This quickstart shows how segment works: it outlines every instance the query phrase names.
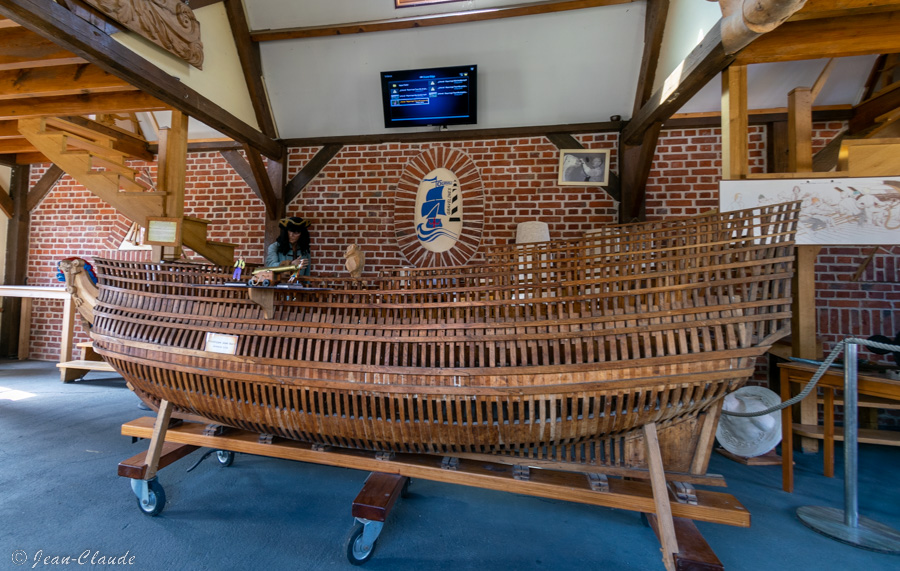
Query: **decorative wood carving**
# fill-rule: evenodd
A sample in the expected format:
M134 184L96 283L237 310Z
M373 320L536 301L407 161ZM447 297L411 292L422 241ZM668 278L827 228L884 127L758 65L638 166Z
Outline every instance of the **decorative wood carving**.
M399 250L410 264L419 267L453 266L466 264L477 251L481 243L484 223L484 190L479 171L470 157L461 151L443 147L436 147L427 150L409 161L399 179L394 202L394 230ZM447 169L457 178L460 189L459 197L464 211L459 239L447 250L432 251L423 247L416 231L416 208L420 185L425 177L429 177L437 169Z
M201 70L203 57L203 47L200 36L200 25L190 7L179 0L83 0L115 20L124 26Z

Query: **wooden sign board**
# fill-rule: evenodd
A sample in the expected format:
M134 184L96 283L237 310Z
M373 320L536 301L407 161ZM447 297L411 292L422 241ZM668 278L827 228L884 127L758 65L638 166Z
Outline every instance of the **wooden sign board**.
M178 218L148 217L145 226L147 230L144 243L152 245L174 247L181 246L182 240L182 220Z
M725 212L796 200L802 201L796 240L797 245L900 245L900 175L862 178L824 178L720 181L719 195L721 211Z
M223 334L212 332L206 332L204 347L204 351L222 354L234 355L236 353L238 337L235 335Z

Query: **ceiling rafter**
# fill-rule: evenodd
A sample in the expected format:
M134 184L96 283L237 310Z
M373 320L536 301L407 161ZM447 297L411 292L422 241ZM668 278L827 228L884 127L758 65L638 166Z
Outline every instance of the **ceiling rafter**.
M257 42L318 37L388 31L473 22L523 16L544 14L572 10L630 3L635 0L550 0L543 2L437 14L342 24L272 30L251 31L251 38Z
M257 121L263 133L272 138L277 138L277 131L262 78L262 68L259 44L251 40L250 33L242 0L223 0L241 64L242 69L250 95Z
M29 30L51 40L61 48L89 61L104 70L126 81L141 91L148 99L148 106L142 109L129 106L125 109L101 110L96 112L146 111L161 108L154 101L162 102L166 107L177 109L228 136L251 146L268 157L278 159L284 155L284 148L282 144L239 119L172 76L147 61L89 23L74 14L58 3L38 0L4 0L0 5L0 15L13 19ZM43 110L36 115L82 114L87 113L73 104L70 108L58 111ZM109 94L98 94L89 96L99 98Z
M838 18L810 19L786 23L756 40L738 54L734 65L745 65L758 63L777 62L900 52L900 12L895 2L894 11L849 15Z
M91 64L83 64L0 71L0 100L23 98L55 96L124 91L131 91L137 89L125 81Z
M84 59L36 33L22 27L10 27L0 30L0 70L9 70L81 63L85 63Z
M48 116L76 115L107 113L137 112L151 110L166 110L169 106L152 96L140 91L130 91L128 92L90 94L0 101L0 120L4 120Z

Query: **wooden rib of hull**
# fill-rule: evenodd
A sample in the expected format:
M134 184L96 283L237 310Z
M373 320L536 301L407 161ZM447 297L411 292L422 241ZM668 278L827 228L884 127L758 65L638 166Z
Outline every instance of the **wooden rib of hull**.
M171 401L178 410L240 428L328 445L390 451L444 453L490 453L618 466L644 466L640 428L649 421L658 423L666 468L683 471L705 468L710 446L700 445L703 415L717 413L724 395L744 384L751 374L755 358L789 330L792 250L798 205L792 203L748 211L702 216L686 220L622 226L577 240L498 248L488 252L489 264L454 268L392 269L364 281L336 278L308 278L309 290L274 290L274 315L268 321L244 288L227 285L230 268L95 260L102 287L92 332L95 347L146 399ZM234 336L235 355L210 353L205 345L208 333Z

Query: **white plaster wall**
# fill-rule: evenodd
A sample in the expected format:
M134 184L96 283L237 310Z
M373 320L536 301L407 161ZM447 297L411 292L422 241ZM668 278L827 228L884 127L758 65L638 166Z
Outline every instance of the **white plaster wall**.
M194 11L201 27L201 40L204 46L203 70L199 70L145 39L130 31L125 31L112 35L114 39L154 64L165 72L178 78L185 84L254 128L258 127L248 89L245 81L225 8L222 3L216 3Z
M396 9L392 0L245 0L249 25L252 30L277 29L314 26L387 19L403 18L429 14L486 9L502 6L540 3L547 0L468 0Z
M721 10L718 3L705 0L670 0L669 10L653 84L655 92L693 49L703 38L721 17Z
M381 71L455 65L478 64L479 102L478 128L486 128L607 121L612 114L628 118L632 108L643 45L644 2L626 4L540 15L408 30L261 43L263 70L281 138L292 138L384 133L379 79ZM435 129L423 127L395 131L418 131Z

